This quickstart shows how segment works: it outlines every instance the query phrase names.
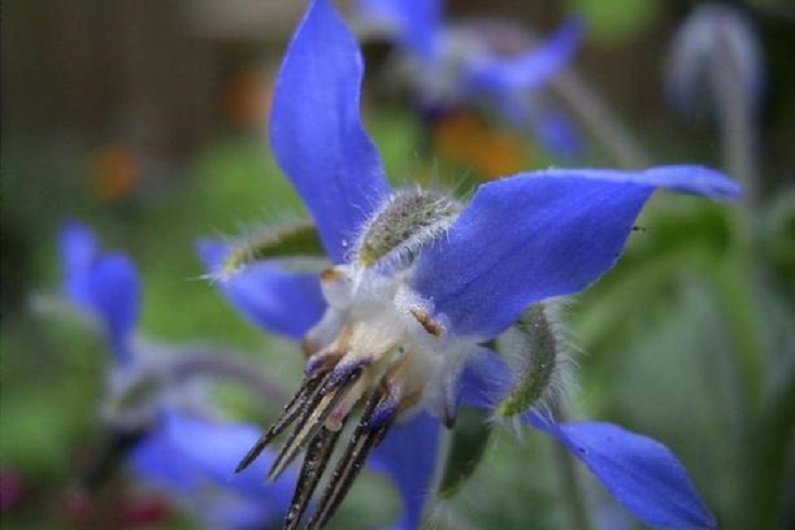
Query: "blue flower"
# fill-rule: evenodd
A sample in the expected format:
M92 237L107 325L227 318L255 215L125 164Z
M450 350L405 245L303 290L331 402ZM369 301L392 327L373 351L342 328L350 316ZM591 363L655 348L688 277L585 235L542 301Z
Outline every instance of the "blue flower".
M546 41L532 44L512 26L503 27L494 20L445 27L442 20L443 2L439 0L361 0L357 5L357 20L361 25L379 28L392 40L402 56L414 94L423 110L431 115L461 107L474 107L498 113L509 126L533 134L556 154L566 157L576 156L582 149L580 136L567 117L541 98L541 91L570 61L579 46L583 32L581 21L574 18L566 22Z
M290 528L297 525L347 421L357 424L309 523L315 529L330 519L368 455L371 466L389 475L400 492L404 508L394 528L416 528L420 523L436 465L441 425L451 423L460 404L494 410L516 383L516 377L496 353L482 346L511 327L527 307L552 297L574 294L591 284L616 263L643 205L658 187L727 200L740 193L737 185L718 172L698 166L665 166L632 172L604 169L559 169L518 174L479 186L467 206L438 192L390 188L376 150L361 123L359 111L363 65L356 42L327 0L313 0L288 49L277 79L271 117L270 140L276 160L306 204L332 266L320 274L320 281L310 285L304 273L293 272L269 260L218 283L235 306L259 324L294 337L304 337L302 347L309 357L301 387L279 418L239 466L244 468L279 432L294 427L269 473L276 478L302 450L306 453L289 519ZM554 438L581 460L622 505L642 521L653 526L714 527L715 523L677 459L661 443L605 422L555 422L547 413L529 412L522 416L526 423ZM218 273L231 246L204 240L199 251L211 272Z
M292 486L288 478L272 485L263 483L255 470L233 477L229 471L239 457L257 438L257 428L240 424L219 423L198 416L193 409L204 409L200 399L189 385L180 385L169 376L169 364L161 359L164 348L134 340L141 303L140 279L131 258L120 252L102 253L93 233L82 224L71 222L64 226L60 235L61 264L65 274L63 290L67 298L80 306L99 322L104 331L116 365L109 375L108 395L103 401L104 419L114 433L134 442L122 450L137 478L147 484L164 490L210 528L258 528L277 519L289 503Z
M275 484L264 483L262 475L273 460L269 452L256 466L242 474L233 475L231 471L239 458L258 439L259 431L255 426L238 423L221 423L172 410L162 412L156 428L131 449L128 459L137 476L149 486L166 492L194 519L199 521L207 528L257 529L276 522L290 503L292 483L287 476Z
M65 277L63 291L67 298L75 302L100 322L108 343L117 363L122 367L132 362L132 353L131 348L134 331L140 314L141 296L140 281L134 265L127 255L117 252L102 254L96 239L90 230L81 224L73 222L62 227L60 238L60 258Z

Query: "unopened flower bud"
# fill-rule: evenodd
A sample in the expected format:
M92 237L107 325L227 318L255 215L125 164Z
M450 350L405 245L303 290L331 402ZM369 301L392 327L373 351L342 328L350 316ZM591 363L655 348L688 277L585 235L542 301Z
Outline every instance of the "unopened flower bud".
M763 80L763 69L761 53L755 32L747 17L739 10L725 4L705 4L694 11L677 32L671 45L666 75L667 92L675 106L691 111L698 106L715 100L713 93L723 84L739 85L744 91L747 98L757 104L761 96Z

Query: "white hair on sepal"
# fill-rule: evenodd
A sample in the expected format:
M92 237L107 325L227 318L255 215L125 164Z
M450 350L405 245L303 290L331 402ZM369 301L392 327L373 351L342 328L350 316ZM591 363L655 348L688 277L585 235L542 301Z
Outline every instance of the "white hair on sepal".
M257 254L258 250L278 243L290 234L302 229L311 229L311 221L296 215L281 215L281 220L267 223L263 222L251 223L238 223L238 235L220 234L216 236L223 244L229 247L229 251L222 261L218 269L205 274L201 277L214 282L226 282L252 264L261 261ZM316 272L325 268L327 263L325 259L297 256L293 257L278 258L278 262L298 271L305 270Z
M411 238L406 240L405 245L399 245L378 258L378 267L390 273L411 265L412 257L421 251L422 247L435 240L446 236L455 221L476 188L471 185L462 193L462 187L469 184L468 179L460 178L452 187L441 179L439 172L438 161L434 160L430 178L421 183L408 176L420 170L421 166L414 170L401 172L394 190L377 204L373 200L369 207L369 213L354 234L346 234L345 241L352 241L356 243L345 245L344 262L349 263L360 262L364 240L380 216L390 209L395 207L395 203L406 197L425 195L438 197L438 206L442 214L439 218L452 217L446 222L440 222L436 227L429 227L423 232L419 231ZM454 215L445 215L444 211L449 209L451 205L455 205Z
M425 190L419 187L395 191L369 218L362 226L351 261L364 268L374 268L390 274L408 267L422 248L445 234L457 217L463 207L456 199L440 192Z
M567 337L567 332L560 316L564 302L563 298L538 303L528 308L514 325L496 339L495 347L511 369L517 374L517 384L505 398L495 412L496 420L517 418L527 410L537 410L552 414L557 408L556 404L567 401L569 392L575 384L574 371L576 364L573 355L574 351ZM545 355L552 355L546 360L537 358L539 343L547 342L551 351ZM508 421L509 426L515 431L518 424L516 421ZM533 377L539 378L536 382L527 383L527 379Z
M562 314L571 299L561 297L542 303L554 336L558 349L555 359L555 364L549 384L539 400L538 405L543 411L552 412L558 406L565 406L571 399L571 395L576 391L578 383L575 373L578 367L577 358L582 352L570 338L570 333L568 327L563 322Z

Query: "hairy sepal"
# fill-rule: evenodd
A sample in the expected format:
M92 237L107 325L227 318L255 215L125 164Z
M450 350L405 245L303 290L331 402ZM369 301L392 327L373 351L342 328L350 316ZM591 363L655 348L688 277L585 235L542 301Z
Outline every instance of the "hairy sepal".
M462 209L462 205L456 200L438 192L418 189L396 192L385 205L373 215L366 225L360 238L355 259L361 267L367 268L386 262L401 265L409 265L421 248L446 232L455 220Z
M565 384L566 366L570 361L566 344L561 327L557 320L555 308L548 303L539 303L528 308L500 341L499 349L509 357L518 357L521 365L520 373L513 388L497 407L497 415L504 417L513 417L533 407L552 405L559 398Z
M325 258L325 252L322 246L316 227L310 220L300 220L274 227L265 227L247 236L232 244L227 255L216 273L219 280L226 281L245 268L258 262L277 259L288 265L293 264L298 268L303 267L308 260L320 260Z

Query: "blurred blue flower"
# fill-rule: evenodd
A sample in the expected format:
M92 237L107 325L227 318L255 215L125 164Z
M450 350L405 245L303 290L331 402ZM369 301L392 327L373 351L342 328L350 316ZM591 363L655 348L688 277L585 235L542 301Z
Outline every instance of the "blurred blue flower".
M243 453L256 442L260 434L256 427L239 423L223 423L204 419L172 410L163 411L156 427L130 451L129 460L137 476L149 486L165 491L194 519L202 523L205 528L256 529L277 524L289 503L293 487L290 477L284 477L276 483L265 482L262 478L272 459L270 453L244 473L233 475L231 471Z
M663 166L635 172L591 169L561 169L523 173L479 186L467 206L436 192L391 189L374 146L361 124L359 109L363 67L358 45L328 0L313 0L289 47L277 78L270 127L270 140L276 160L308 207L332 266L316 280L271 261L254 265L217 283L233 304L253 321L294 338L305 337L302 346L309 356L301 389L258 446L263 447L289 424L298 424L272 467L271 476L277 476L304 447L307 453L295 498L311 498L319 472L318 448L331 452L342 428L357 404L365 404L357 428L309 525L322 526L334 512L371 448L375 447L369 464L390 476L401 494L403 511L394 527L410 529L419 525L436 466L441 423L451 423L460 404L493 410L515 384L515 375L493 351L481 346L511 327L528 306L552 297L578 293L611 268L619 257L641 208L658 187L727 200L738 195L739 187L719 172L696 166ZM547 413L528 412L522 419L568 448L628 511L652 526L715 527L715 523L677 459L661 443L605 422L555 422ZM198 247L207 268L219 277L233 246L207 240ZM299 519L306 504L299 501L289 511ZM287 315L293 315L293 326L285 325Z
M124 439L123 455L139 480L151 486L161 488L208 528L260 528L265 524L278 520L289 502L292 488L289 477L274 484L265 484L255 470L234 477L229 471L239 457L258 437L257 429L247 425L223 423L202 418L194 413L206 408L192 388L180 388L170 377L167 363L156 358L165 352L152 344L134 340L141 302L140 279L131 258L120 252L103 253L93 233L81 223L71 222L62 227L60 238L61 263L65 274L63 289L67 298L78 304L101 324L117 366L110 372L108 394L103 402L105 418L117 443Z
M123 367L134 361L131 349L134 331L140 314L141 296L141 287L138 275L134 265L127 255L119 252L101 253L94 234L81 223L71 222L62 228L60 236L60 258L64 274L63 291L67 298L75 302L99 321L117 363Z
M443 0L362 0L357 3L356 22L367 31L386 35L401 53L408 78L420 106L428 116L459 108L473 107L498 113L507 124L521 131L534 134L547 148L560 156L574 157L582 150L581 138L567 117L542 98L542 91L552 78L570 62L582 39L583 29L581 21L575 18L568 20L546 41L534 43L511 25L495 20L481 20L459 25L443 25Z

